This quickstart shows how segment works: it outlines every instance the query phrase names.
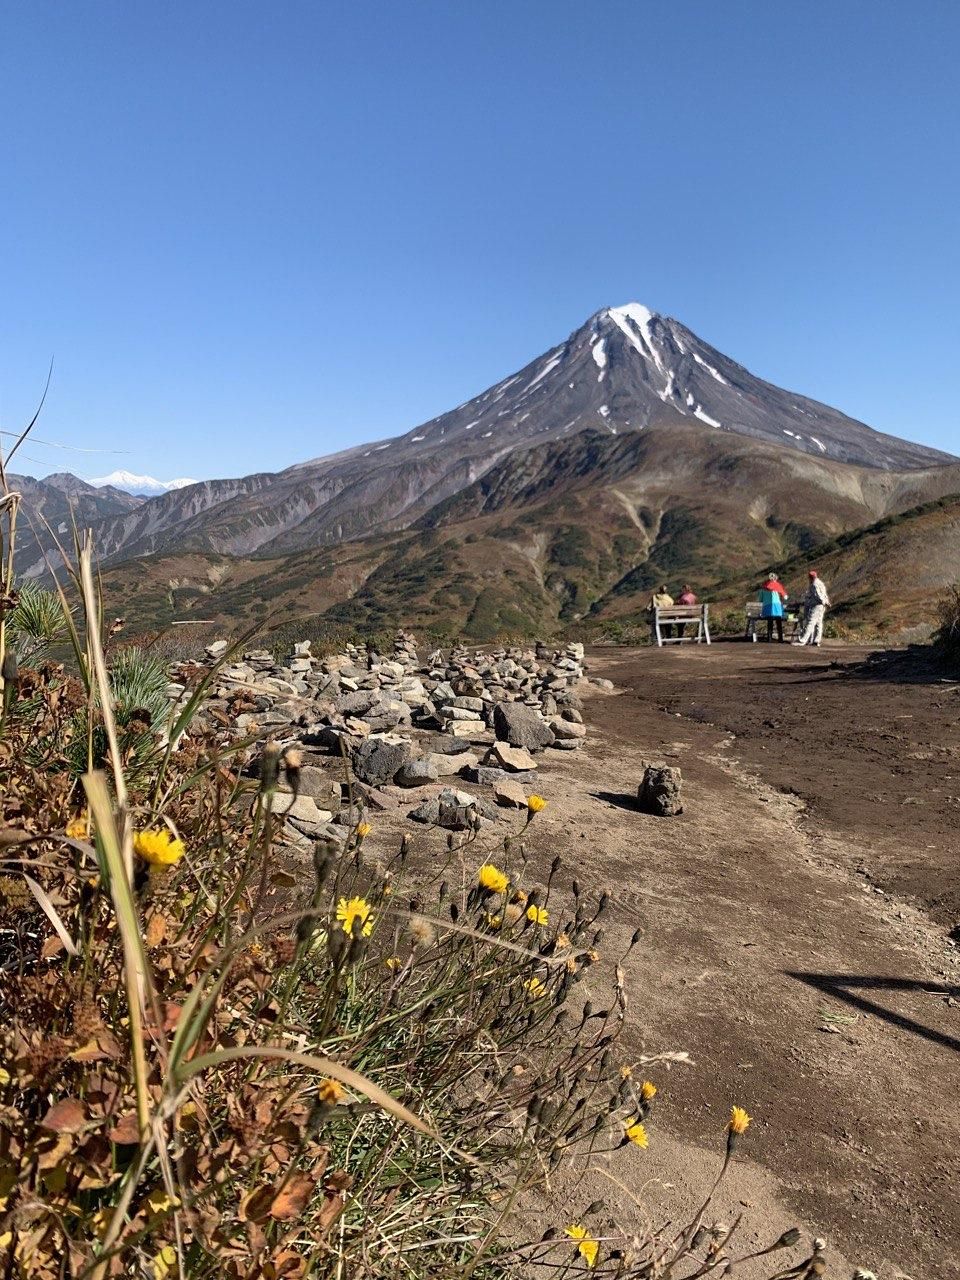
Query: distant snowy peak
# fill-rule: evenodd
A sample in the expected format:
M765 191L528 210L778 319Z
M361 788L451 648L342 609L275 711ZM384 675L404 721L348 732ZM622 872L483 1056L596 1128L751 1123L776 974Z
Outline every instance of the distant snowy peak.
M135 474L125 470L117 470L103 477L89 479L89 484L99 488L109 486L139 496L154 496L185 488L196 483L194 479L182 478L164 482L149 476Z

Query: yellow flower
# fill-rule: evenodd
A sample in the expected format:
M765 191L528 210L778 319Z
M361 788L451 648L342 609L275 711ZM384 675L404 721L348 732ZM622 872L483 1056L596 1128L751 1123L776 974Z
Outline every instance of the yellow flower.
M528 920L537 925L545 926L548 922L548 910L532 905L527 908L526 915Z
M345 1091L344 1086L338 1081L329 1077L323 1079L318 1087L317 1096L320 1103L329 1106L335 1105L343 1098Z
M631 1078L633 1073L633 1068L628 1063L620 1067L620 1077L625 1080Z
M736 1106L731 1108L731 1117L728 1126L729 1132L734 1135L740 1135L745 1132L752 1119L744 1108Z
M543 810L547 803L543 797L537 794L531 794L527 799L527 806L528 810L531 815L535 814Z
M484 889L493 893L502 893L506 891L509 883L507 876L493 864L487 863L480 867L478 874L479 885Z
M177 1251L172 1245L164 1245L152 1261L152 1268L154 1280L164 1280L171 1275L177 1262Z
M537 998L543 995L546 990L545 984L538 977L532 977L524 983L525 990L533 997Z
M385 965L389 970L394 971L400 967L401 962L399 958L395 956L390 956L385 961Z
M503 916L500 914L493 914L487 913L486 920L488 925L492 928L499 928L503 922Z
M342 897L338 901L336 916L346 934L352 935L354 931L354 923L359 921L361 934L368 937L373 930L374 921L369 904L361 897L354 897L348 900Z
M573 1240L578 1242L578 1253L582 1256L588 1267L592 1269L596 1265L599 1249L599 1242L591 1237L583 1226L579 1224L572 1224L565 1229L565 1234Z
M356 828L356 832L358 839L362 840L372 832L372 825L367 822L360 822Z
M80 814L70 820L67 824L65 830L65 834L68 838L75 839L88 839L88 820L86 814Z
M146 1198L144 1206L148 1210L150 1218L165 1216L180 1206L180 1200L176 1197L171 1197L163 1186L152 1189Z
M643 1149L648 1148L648 1136L644 1124L637 1119L635 1119L625 1125L625 1134L629 1141Z
M657 1086L650 1081L644 1080L640 1088L641 1098L645 1101L650 1101L658 1092Z
M137 832L134 836L134 851L152 866L168 866L176 863L185 855L185 846L182 840L178 839L166 828Z

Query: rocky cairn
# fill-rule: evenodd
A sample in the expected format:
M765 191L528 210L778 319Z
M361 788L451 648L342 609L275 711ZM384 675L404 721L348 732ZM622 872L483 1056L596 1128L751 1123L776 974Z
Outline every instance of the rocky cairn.
M577 690L587 681L582 644L571 643L559 650L538 644L535 648L435 651L422 662L411 635L399 632L388 657L350 645L341 653L316 658L308 642L298 643L284 662L265 650L250 651L216 669L201 717L208 726L234 731L251 739L250 761L266 739L303 751L298 794L277 792L273 809L285 816L289 829L307 838L341 837L370 811L396 809L412 804L408 817L456 831L496 822L501 807L521 808L538 785L538 761L546 751L577 751L587 737ZM209 645L205 660L175 667L168 695L179 703L228 651L227 641ZM600 687L613 688L609 681L595 680Z

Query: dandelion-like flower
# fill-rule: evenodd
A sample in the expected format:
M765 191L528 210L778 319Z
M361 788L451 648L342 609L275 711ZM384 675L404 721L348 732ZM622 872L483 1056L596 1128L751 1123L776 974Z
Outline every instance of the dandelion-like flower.
M508 876L493 864L487 863L480 867L478 874L478 880L480 887L492 893L504 893L509 885Z
M372 832L372 825L367 822L360 822L357 826L356 833L359 840L362 840Z
M345 1091L344 1086L337 1080L327 1077L320 1082L317 1091L317 1101L326 1106L336 1105L343 1098Z
M593 1268L596 1264L599 1251L599 1242L591 1236L581 1224L573 1223L565 1229L565 1234L572 1240L577 1242L578 1252L589 1268Z
M86 839L88 832L88 822L86 814L80 814L71 819L67 824L65 830L65 834L68 838L75 839Z
M542 980L534 976L525 981L524 986L525 989L531 997L538 998L545 994L546 987Z
M390 956L384 962L389 971L395 971L400 968L401 962L398 956Z
M644 1149L648 1148L649 1140L644 1124L639 1119L635 1119L624 1125L625 1135L629 1141L640 1148Z
M549 917L548 912L545 908L541 908L535 905L532 905L527 908L526 915L527 919L537 925L543 926L547 925Z
M657 1086L650 1081L644 1080L641 1085L640 1093L641 1097L644 1101L651 1101L658 1091Z
M502 914L495 914L487 913L486 917L486 921L489 927L494 928L500 928L503 923L503 918Z
M353 897L349 899L341 897L338 902L336 916L346 934L350 935L354 933L355 924L359 921L360 933L366 937L370 935L373 929L374 921L370 906L363 897Z
M410 940L414 946L425 947L431 946L436 939L436 932L430 922L420 916L412 916L408 928L408 933Z
M745 1132L752 1119L744 1108L736 1106L731 1108L731 1117L728 1126L729 1132L733 1135L739 1136Z
M543 810L547 803L545 798L537 794L531 794L527 799L527 804L528 812L533 815Z
M167 828L139 831L134 836L133 844L135 852L152 866L168 866L176 864L185 854L185 846L182 840L176 837Z

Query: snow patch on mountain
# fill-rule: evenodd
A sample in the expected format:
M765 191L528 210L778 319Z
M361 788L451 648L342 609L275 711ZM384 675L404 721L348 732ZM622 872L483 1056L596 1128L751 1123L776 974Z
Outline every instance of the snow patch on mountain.
M98 488L113 487L140 496L153 496L185 488L199 482L189 478L180 478L165 482L150 476L132 473L126 470L117 470L106 476L89 479L88 483Z

